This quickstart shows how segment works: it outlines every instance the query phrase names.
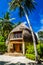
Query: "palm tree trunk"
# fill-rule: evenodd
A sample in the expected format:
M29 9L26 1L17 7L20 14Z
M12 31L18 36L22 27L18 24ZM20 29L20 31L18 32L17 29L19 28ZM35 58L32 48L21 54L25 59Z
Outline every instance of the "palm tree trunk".
M32 28L30 24L30 21L26 12L24 8L23 8L25 15L26 18L31 31L32 36L33 40L34 47L35 55L35 60L38 61L38 56L36 46L36 42L34 34Z

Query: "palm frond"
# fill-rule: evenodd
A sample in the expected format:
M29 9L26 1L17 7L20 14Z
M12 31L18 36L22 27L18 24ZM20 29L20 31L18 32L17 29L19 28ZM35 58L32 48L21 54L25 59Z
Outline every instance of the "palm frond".
M34 4L32 0L25 0L25 4L28 9L30 12L34 9L35 9L35 8Z
M10 3L10 9L12 10L17 8L18 6L19 8L19 12L20 18L23 14L24 16L24 12L21 6L23 6L25 10L27 13L28 15L28 9L30 12L34 9L35 9L36 2L33 0L12 0Z
M24 12L21 6L19 8L19 15L21 18L24 14Z
M17 0L13 0L9 3L10 7L10 10L16 9L16 7L20 6Z
M9 20L10 16L9 18L9 12L6 12L4 16L4 20L5 19Z

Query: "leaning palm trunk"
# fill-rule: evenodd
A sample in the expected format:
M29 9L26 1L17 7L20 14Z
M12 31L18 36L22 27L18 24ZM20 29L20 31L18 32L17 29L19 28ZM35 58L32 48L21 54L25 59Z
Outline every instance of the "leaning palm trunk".
M30 21L26 12L24 8L25 7L22 7L25 14L25 16L27 20L28 24L30 28L33 40L34 47L35 55L35 60L38 61L38 56L36 46L36 42L34 34L32 28L30 24Z

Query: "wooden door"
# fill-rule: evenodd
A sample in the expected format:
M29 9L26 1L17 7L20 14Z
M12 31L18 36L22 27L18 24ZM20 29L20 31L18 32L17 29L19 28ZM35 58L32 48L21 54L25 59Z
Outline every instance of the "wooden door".
M20 52L20 44L16 44L15 46L15 50L16 52Z
M14 52L21 52L22 50L22 45L20 44L14 44L13 46Z

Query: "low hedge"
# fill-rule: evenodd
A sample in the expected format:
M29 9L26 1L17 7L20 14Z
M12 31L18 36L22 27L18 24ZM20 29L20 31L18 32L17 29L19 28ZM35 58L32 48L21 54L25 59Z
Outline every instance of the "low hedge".
M33 60L35 59L35 56L34 45L31 44L27 46L26 53L26 57ZM43 58L43 43L38 43L37 46L37 50L39 58Z
M26 54L26 57L32 60L35 60L35 55L33 54Z

